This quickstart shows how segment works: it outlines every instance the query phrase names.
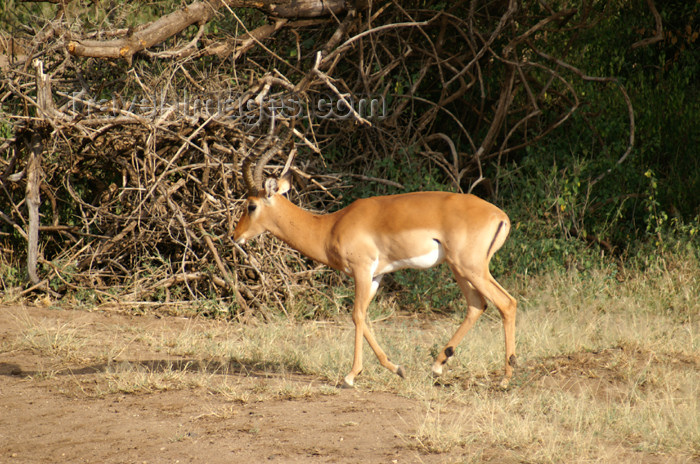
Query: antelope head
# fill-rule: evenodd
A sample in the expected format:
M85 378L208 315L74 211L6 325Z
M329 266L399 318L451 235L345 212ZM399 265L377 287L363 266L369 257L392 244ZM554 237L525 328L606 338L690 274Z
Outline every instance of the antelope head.
M246 206L242 216L238 223L234 232L234 241L239 244L243 244L247 241L269 230L275 217L272 213L275 209L276 203L280 200L279 196L285 194L291 186L291 172L288 170L296 150L291 151L285 167L279 178L269 177L263 183L263 171L268 162L282 150L283 144L278 142L271 147L266 149L256 162L255 158L249 153L242 162L242 169L243 179L247 192Z

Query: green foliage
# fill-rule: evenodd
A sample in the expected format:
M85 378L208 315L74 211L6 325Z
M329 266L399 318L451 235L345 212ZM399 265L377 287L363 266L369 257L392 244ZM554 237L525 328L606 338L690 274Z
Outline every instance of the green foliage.
M11 137L12 135L12 127L10 123L4 119L0 119L0 139L7 139Z
M586 213L590 203L589 191L580 180L590 172L591 164L579 158L567 158L571 164L562 167L551 153L532 148L529 155L518 164L513 164L504 169L499 186L502 201L513 223L511 235L501 251L495 255L492 264L493 273L509 272L533 274L564 269L574 266L583 269L589 269L601 263L599 252L588 245L585 239L592 232L587 229Z
M10 288L15 286L19 286L23 282L26 277L23 273L17 266L13 266L9 264L5 263L0 263L0 280L5 288Z
M700 158L696 149L700 144L700 93L696 83L700 81L700 54L697 43L700 30L698 2L671 2L658 5L664 24L664 39L654 44L633 48L632 44L653 35L653 19L646 5L639 1L593 2L603 20L588 30L580 31L585 47L568 50L567 60L590 75L618 77L629 93L635 112L636 136L634 149L623 163L617 163L626 147L629 129L624 102L611 84L605 86L576 79L572 81L583 100L582 108L559 131L512 157L510 162L499 170L499 201L516 223L511 238L493 264L500 269L503 263L516 272L539 272L574 265L585 268L601 264L600 253L640 263L635 256L685 250L696 253L699 248L697 232L700 221ZM566 41L550 41L541 45L560 51L569 46Z
M659 199L662 186L651 168L642 174L620 168L613 171L605 181L592 185L582 179L592 179L601 169L595 159L585 159L542 147L528 149L529 155L503 169L499 183L500 199L514 224L511 236L492 262L493 272L538 273L576 268L582 270L610 267L620 258L632 263L643 263L635 257L652 254L660 257L666 252L680 252L685 249L692 254L700 253L698 242L699 219L685 221L678 215L672 216ZM633 193L629 193L630 186L634 187Z

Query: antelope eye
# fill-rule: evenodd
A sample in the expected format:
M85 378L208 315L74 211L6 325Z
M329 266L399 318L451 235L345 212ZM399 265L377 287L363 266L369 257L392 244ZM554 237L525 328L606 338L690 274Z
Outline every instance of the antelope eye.
M247 210L250 215L251 214L256 210L257 206L256 204L250 203L249 205L248 203Z

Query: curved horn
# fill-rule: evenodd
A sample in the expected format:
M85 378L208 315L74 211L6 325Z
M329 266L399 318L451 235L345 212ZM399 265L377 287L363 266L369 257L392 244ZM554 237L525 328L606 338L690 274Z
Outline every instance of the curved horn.
M263 141L262 147L255 149L247 149L245 142L242 142L242 151L245 150L249 152L243 159L241 165L244 184L249 195L256 195L262 187L262 182L258 180L258 171L257 167L253 172L253 167L256 163L256 159L259 158L259 153L269 147L272 139L272 133Z
M255 179L252 172L252 165L254 161L252 154L248 154L242 161L242 170L243 180L247 191L249 195L254 195L258 192L258 187L255 182Z
M258 157L252 178L254 187L256 190L263 189L263 183L262 176L264 167L276 153L274 143L279 141L276 136L280 128L275 125L275 119L273 116L269 129L268 135L264 140L262 146L256 150L260 153L269 150L262 155ZM268 149L271 145L273 148Z
M268 162L279 153L282 148L291 140L293 134L290 130L284 140L280 140L279 138L275 137L271 147L257 161L254 173L254 180L258 188L262 189L263 185L263 171Z
M275 144L262 155L261 155L256 164L253 177L256 186L261 190L263 182L262 175L263 177L263 171L266 165L281 149L281 145L278 140Z

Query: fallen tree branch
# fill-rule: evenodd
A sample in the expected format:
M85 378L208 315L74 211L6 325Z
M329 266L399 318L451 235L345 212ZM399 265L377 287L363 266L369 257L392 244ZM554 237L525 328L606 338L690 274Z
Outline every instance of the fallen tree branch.
M191 25L196 23L201 25L209 21L214 15L218 8L214 8L212 3L206 2L197 2L160 18L140 28L126 37L118 39L105 41L97 40L83 40L75 39L70 41L67 46L68 51L73 55L85 57L110 58L115 59L124 58L130 65L134 54L153 46L179 33Z
M278 18L313 18L330 14L338 14L345 11L346 5L344 0L309 0L287 1L223 0L207 0L195 2L181 9L168 14L152 22L128 31L126 37L106 41L100 40L74 38L67 43L67 50L75 56L111 59L124 59L131 65L134 55L162 42L195 24L202 26L213 18L222 7L233 8L256 8ZM264 39L284 24L278 21L274 26L263 26L254 31ZM165 57L177 57L181 53L195 46L195 40L177 52L166 52ZM256 43L256 37L251 33L249 43L244 42L244 49L242 53Z

